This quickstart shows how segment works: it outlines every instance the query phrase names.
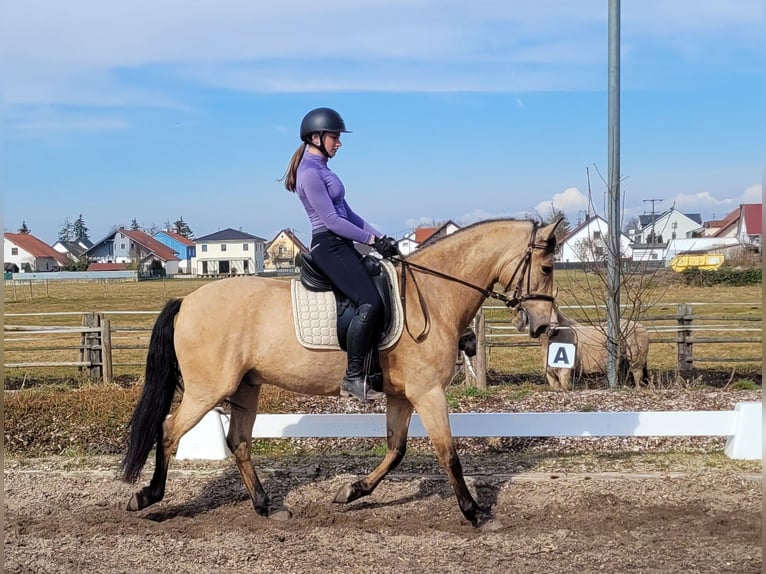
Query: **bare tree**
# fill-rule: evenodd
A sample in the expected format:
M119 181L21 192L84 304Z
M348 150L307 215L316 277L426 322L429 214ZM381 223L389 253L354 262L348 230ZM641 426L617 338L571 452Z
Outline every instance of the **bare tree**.
M585 265L581 271L564 270L556 272L556 280L558 291L557 298L570 306L581 321L602 330L606 337L608 329L605 320L605 307L610 293L606 263L608 257L615 257L619 261L620 269L619 291L621 304L618 346L621 352L625 349L628 338L633 336L638 324L648 309L662 299L668 287L657 288L662 283L657 281L657 274L663 270L647 261L633 261L621 240L616 252L607 239L607 233L600 233L580 240L574 245L574 251ZM588 177L588 215L598 216L598 211L593 202L589 176Z

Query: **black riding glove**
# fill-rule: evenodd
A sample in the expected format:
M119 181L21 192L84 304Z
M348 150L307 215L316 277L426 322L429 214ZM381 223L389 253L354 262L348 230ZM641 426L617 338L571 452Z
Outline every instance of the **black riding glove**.
M387 259L392 257L401 255L396 242L393 238L384 235L380 237L376 237L373 246L382 256L382 257Z

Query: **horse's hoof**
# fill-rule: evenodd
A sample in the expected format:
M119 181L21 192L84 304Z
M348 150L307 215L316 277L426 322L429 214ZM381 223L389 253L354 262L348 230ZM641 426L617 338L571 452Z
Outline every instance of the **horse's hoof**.
M492 531L500 529L505 526L497 519L493 515L490 511L481 509L476 512L473 520L471 521L473 526L478 529L485 531Z
M274 509L270 509L268 516L269 519L277 521L289 521L292 517L292 513L285 508L276 508Z
M354 494L354 489L352 484L348 484L340 488L336 495L333 502L342 504L350 502L355 499Z
M504 524L499 520L495 518L490 516L475 526L480 530L486 532L496 531L505 528Z
M141 503L142 496L138 493L134 493L130 499L126 508L126 510L131 511L137 511L142 509L143 507Z

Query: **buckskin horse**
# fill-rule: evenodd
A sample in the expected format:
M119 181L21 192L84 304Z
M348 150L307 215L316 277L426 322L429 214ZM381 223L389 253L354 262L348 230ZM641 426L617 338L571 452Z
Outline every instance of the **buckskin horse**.
M141 510L163 499L170 458L180 438L221 402L228 401L232 408L226 440L257 514L276 519L290 518L289 510L273 506L260 482L251 459L251 443L260 390L265 383L298 393L337 396L347 357L341 350L308 350L296 340L289 282L273 278L228 278L206 284L184 298L169 300L155 321L149 346L143 390L131 418L127 451L122 463L122 480L136 483L152 448L156 445L156 463L150 484L132 495L127 507L131 511ZM496 298L524 312L533 339L547 328L553 305L553 268L557 222L542 226L535 221L502 219L475 223L441 239L396 262L407 330L394 345L380 352L386 398L387 452L381 463L367 477L340 488L333 502L348 503L370 494L405 455L408 426L416 408L466 519L476 528L495 522L490 510L479 506L467 488L451 432L445 390L452 378L457 341L488 296ZM184 392L179 405L168 417L177 387ZM505 291L493 290L498 283Z

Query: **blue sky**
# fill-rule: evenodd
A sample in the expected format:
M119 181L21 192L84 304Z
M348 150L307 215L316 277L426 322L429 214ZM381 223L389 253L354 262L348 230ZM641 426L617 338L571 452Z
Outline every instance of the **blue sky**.
M0 10L0 75L4 97L2 171L4 229L15 232L24 220L35 235L52 244L64 222L82 214L94 240L134 218L146 228L183 217L198 237L230 226L269 239L288 226L307 242L311 233L299 201L277 181L298 144L297 128L303 115L314 106L334 106L352 131L331 166L344 181L350 206L384 232L399 238L420 223L452 220L461 225L491 217L548 216L552 202L575 222L589 206L589 173L591 210L606 217L607 139L607 0L480 1L346 0L262 2L181 0L114 2L27 0L4 4ZM724 216L742 202L761 202L763 153L762 10L761 0L645 0L622 3L621 185L625 221L652 208L645 200L656 199L656 211L674 207L709 218Z

